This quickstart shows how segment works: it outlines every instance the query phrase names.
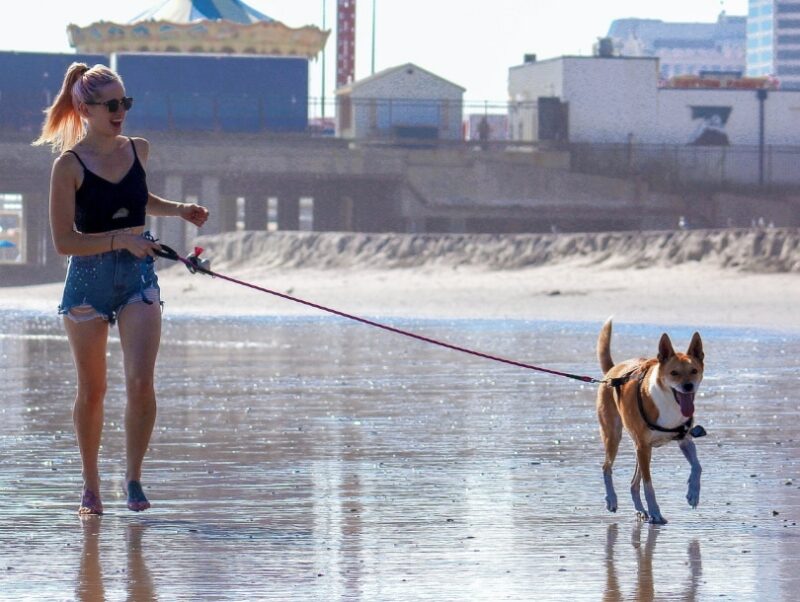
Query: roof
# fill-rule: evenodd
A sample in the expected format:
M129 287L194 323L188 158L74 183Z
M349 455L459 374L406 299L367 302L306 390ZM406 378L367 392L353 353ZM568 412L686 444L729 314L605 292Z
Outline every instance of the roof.
M407 63L385 69L341 87L336 92L346 93L356 89L363 85L399 71L405 70L409 68L420 71L432 77L461 90L465 92L465 88L435 74L412 63Z
M162 0L152 7L130 20L131 23L150 20L161 20L176 23L187 23L205 20L225 20L243 24L275 21L270 17L263 14L239 0Z

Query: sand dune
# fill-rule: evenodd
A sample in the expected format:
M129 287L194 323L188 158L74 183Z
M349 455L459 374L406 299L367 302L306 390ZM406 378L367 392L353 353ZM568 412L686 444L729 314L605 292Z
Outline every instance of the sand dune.
M233 232L215 236L200 237L197 241L218 264L227 268L302 268L325 269L348 268L388 269L426 267L470 267L491 270L521 269L568 262L588 266L623 268L667 267L691 263L699 263L751 272L800 272L800 229L738 229L734 230L699 230L685 231L494 235L478 234L367 234L358 233Z

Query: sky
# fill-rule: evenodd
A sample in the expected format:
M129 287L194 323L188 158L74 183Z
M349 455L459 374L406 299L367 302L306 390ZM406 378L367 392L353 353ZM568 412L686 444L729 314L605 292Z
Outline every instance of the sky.
M376 71L411 62L465 88L465 100L477 102L507 100L508 67L521 64L526 53L535 53L540 60L565 55L590 55L596 40L606 34L613 20L623 18L650 18L673 22L715 22L723 9L730 15L746 15L748 0L356 0L356 79L371 75L373 65ZM69 23L84 26L100 20L125 23L163 0L23 0L7 10L0 22L0 50L73 53L65 33ZM322 27L323 5L327 16L326 29L332 29L326 48L325 98L333 97L335 77L335 20L336 0L247 0L247 4L261 12L292 27L315 25ZM309 94L313 97L323 96L321 62L319 58L309 64ZM372 33L373 5L375 9L375 41L373 54Z

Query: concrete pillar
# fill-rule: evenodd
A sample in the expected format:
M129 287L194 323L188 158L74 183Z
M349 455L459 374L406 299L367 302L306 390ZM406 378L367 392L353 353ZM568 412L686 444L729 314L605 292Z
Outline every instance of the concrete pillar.
M348 203L343 198L319 197L314 197L313 212L313 231L341 231L346 230L347 209ZM350 209L349 213L352 224L352 200L349 204Z
M268 214L267 213L267 205L268 201L267 197L254 195L245 197L244 228L248 230L263 231L267 229Z
M296 194L286 193L278 197L278 207L277 230L300 230L300 215L299 198Z
M49 221L48 200L43 192L22 193L22 223L24 240L21 240L22 248L22 263L39 266L62 262L64 258L59 258L53 244Z
M221 232L224 221L222 209L220 190L220 181L218 177L212 176L203 176L201 182L201 192L199 202L209 210L209 217L206 223L201 230L203 234L217 234Z
M226 195L221 198L219 210L220 222L220 232L229 232L237 230L238 197L235 195Z
M180 253L185 248L186 242L186 222L180 218L170 217L159 217L154 220L154 226L157 232L157 237L166 244L176 250ZM163 190L163 197L169 200L179 202L184 202L183 183L183 176L169 175L165 178Z

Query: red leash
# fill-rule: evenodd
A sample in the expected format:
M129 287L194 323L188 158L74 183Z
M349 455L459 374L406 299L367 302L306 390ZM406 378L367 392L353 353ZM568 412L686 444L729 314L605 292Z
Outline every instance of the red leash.
M311 307L332 314L391 332L450 349L491 360L515 366L581 381L588 383L599 383L606 382L592 377L573 374L545 368L473 350L400 329L295 297L234 278L210 270L208 261L199 259L203 249L195 246L195 252L186 257L182 257L169 247L159 242L164 252L156 252L159 256L184 263L191 273L202 273L262 292Z

